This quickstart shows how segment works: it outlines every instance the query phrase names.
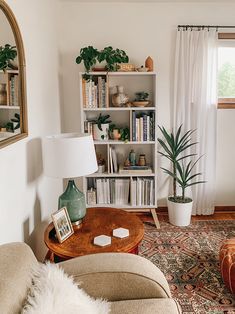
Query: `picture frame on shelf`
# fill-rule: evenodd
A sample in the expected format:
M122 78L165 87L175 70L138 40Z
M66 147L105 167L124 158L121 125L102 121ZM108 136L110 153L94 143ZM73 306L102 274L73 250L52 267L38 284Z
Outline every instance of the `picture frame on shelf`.
M68 212L66 207L63 207L51 215L55 229L58 241L61 243L63 242L71 236L74 232L71 221L69 217Z

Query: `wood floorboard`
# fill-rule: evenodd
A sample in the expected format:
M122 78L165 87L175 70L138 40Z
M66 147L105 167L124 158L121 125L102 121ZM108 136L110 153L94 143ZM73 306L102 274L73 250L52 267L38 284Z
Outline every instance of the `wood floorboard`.
M209 220L235 220L235 213L229 212L216 212L215 214L211 215L204 215L192 216L192 221ZM142 221L153 221L152 217L150 213L134 213L139 216ZM158 218L160 222L163 221L168 221L168 215L165 211L165 213L157 213Z

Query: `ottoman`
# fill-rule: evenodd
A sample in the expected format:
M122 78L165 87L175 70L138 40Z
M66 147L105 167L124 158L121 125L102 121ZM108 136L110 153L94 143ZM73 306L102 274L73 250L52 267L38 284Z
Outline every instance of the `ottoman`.
M235 238L233 238L224 241L220 249L220 257L219 255L220 261L220 268L222 276L223 279L226 286L230 289L233 294L235 294Z

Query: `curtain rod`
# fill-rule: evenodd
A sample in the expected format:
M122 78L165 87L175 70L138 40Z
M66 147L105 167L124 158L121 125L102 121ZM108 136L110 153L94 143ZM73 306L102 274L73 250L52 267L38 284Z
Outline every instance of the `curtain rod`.
M216 28L218 30L220 28L235 28L235 26L227 26L211 25L178 25L178 28L187 28L185 29L192 28L202 28L202 29L206 28L210 29L208 28Z

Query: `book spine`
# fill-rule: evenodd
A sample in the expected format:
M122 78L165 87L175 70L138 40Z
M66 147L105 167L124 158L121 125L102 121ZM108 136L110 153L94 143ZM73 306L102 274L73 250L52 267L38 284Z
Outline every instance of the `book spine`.
M143 141L147 141L147 116L145 113L143 116Z
M140 139L138 140L143 141L143 117L140 117L139 122L140 120Z
M132 141L136 141L137 140L136 137L136 113L134 110L132 113Z
M151 116L147 115L147 141L150 141L150 117Z

